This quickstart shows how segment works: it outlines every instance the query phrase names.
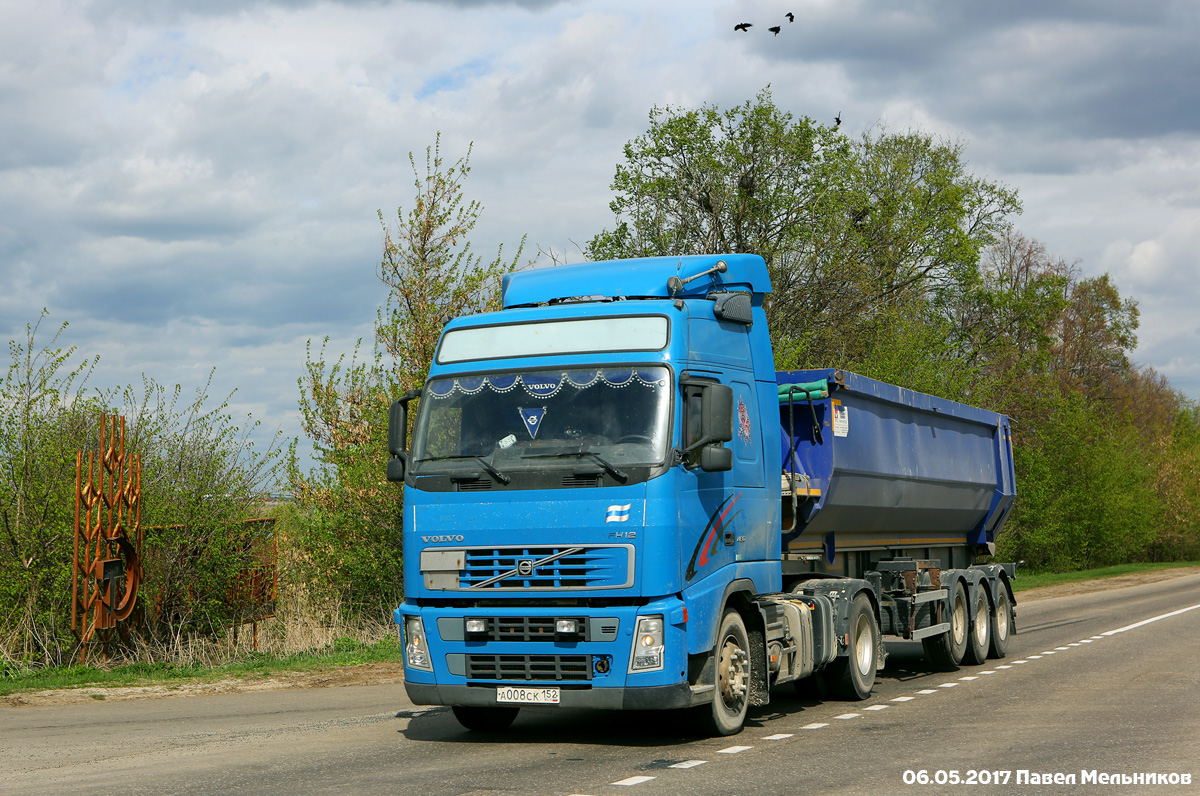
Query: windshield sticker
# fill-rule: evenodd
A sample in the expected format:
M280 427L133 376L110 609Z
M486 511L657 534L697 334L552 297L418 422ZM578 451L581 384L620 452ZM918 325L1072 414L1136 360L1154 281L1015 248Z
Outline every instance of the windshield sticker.
M536 439L536 436L546 412L546 407L533 408L527 409L518 407L518 409L524 425L530 435L531 439Z
M517 439L515 435L509 434L497 442L500 449L507 449L516 443Z
M618 522L624 522L628 521L631 504L625 504L623 505L612 505L607 508L605 523Z

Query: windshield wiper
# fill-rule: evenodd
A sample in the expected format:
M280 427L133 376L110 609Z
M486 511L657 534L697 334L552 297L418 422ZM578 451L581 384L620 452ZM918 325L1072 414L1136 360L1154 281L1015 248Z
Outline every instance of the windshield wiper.
M525 453L521 458L559 458L569 456L589 456L599 464L614 478L622 483L626 482L629 478L628 474L621 470L593 451L585 449L564 451L549 453Z
M481 464L494 479L505 485L509 484L511 479L483 457L478 455L460 454L461 455L436 456L421 458L416 461L421 462L451 460L462 460L469 459L477 461Z

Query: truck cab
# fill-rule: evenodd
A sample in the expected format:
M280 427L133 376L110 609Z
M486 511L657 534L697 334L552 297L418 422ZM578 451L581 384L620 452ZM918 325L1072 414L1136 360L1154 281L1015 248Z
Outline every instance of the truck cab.
M395 613L409 644L424 652L409 657L405 686L415 702L486 708L532 704L614 708L683 708L711 700L713 683L696 683L709 660L722 607L733 593L768 593L780 589L779 481L781 455L776 429L777 387L762 301L771 286L763 260L751 254L625 261L519 272L505 279L502 311L456 319L445 328L416 412L410 450L395 449L404 486L404 602Z

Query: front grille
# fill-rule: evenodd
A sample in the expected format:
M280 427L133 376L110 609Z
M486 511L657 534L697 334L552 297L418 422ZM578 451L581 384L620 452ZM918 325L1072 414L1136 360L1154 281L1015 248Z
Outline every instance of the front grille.
M632 585L633 545L609 545L611 546L471 548L466 550L466 568L459 573L459 588L481 591L506 590L600 589L625 588ZM534 568L533 564L550 558L554 559Z
M520 681L589 681L592 677L592 655L487 655L469 654L467 658L467 678L473 680Z
M468 635L470 641L518 641L525 642L538 641L553 642L555 638L555 630L556 620L560 618L574 618L579 624L579 639L590 640L588 632L588 617L486 617L487 630L482 633Z
M458 492L487 491L492 489L493 483L490 479L474 479L476 480L457 481L456 483Z

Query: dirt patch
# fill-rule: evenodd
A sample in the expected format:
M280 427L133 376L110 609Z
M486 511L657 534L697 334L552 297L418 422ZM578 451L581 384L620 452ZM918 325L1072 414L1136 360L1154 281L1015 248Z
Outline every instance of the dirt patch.
M1058 597L1110 590L1159 582L1187 575L1200 573L1200 568L1192 567L1179 567L1167 569L1154 570L1126 575L1033 588L1015 593L1017 602L1022 603Z
M267 677L247 677L219 681L119 687L102 687L90 686L68 689L18 693L0 698L0 706L68 705L101 701L123 701L135 699L153 699L212 694L360 685L398 684L403 682L403 663L395 662L363 664L313 672L279 672Z

